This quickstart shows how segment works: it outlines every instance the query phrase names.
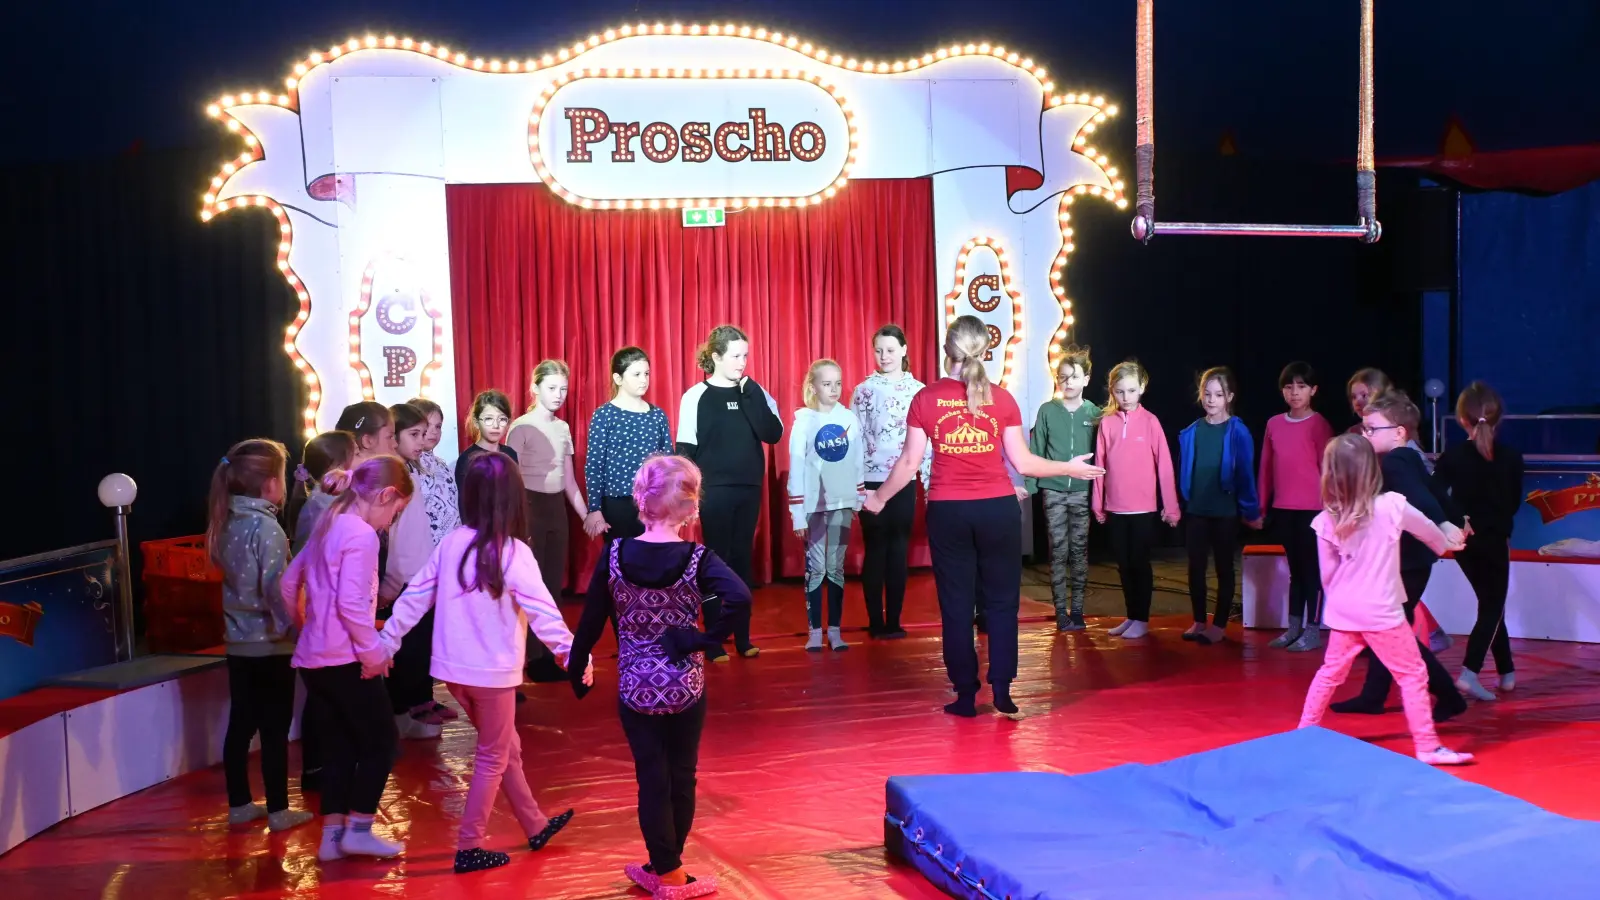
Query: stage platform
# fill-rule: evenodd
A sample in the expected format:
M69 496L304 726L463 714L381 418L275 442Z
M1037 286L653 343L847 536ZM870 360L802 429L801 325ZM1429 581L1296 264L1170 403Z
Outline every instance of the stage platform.
M1034 772L892 777L886 785L885 847L955 896L980 900L1086 900L1121 897L1254 898L1437 900L1588 900L1600 882L1600 823L1565 817L1351 737L1316 727L1265 737L1149 766L1134 763L1079 776Z
M1273 633L1230 630L1230 642L1207 648L1178 640L1185 617L1160 618L1153 639L1125 643L1104 633L1116 619L1097 620L1087 633L1058 636L1047 621L1048 605L1025 600L1019 700L1032 715L1019 723L984 714L958 721L938 712L948 697L936 627L924 624L903 641L867 644L856 631L848 653L803 653L804 597L796 584L759 590L755 630L765 651L760 658L714 666L708 676L711 704L702 750L698 819L686 853L690 867L719 875L723 896L737 900L931 898L946 896L912 867L890 860L883 846L884 783L891 776L1020 771L1079 775L1127 763L1152 764L1292 729L1320 654L1292 654L1265 648ZM502 807L491 821L490 845L514 853L511 867L463 877L450 872L455 830L470 775L474 731L464 722L450 723L439 741L407 742L382 806L380 828L409 842L408 856L392 862L315 863L316 826L284 834L227 826L222 774L214 767L175 778L62 823L0 857L0 877L13 897L97 897L399 898L538 897L547 900L606 900L645 896L628 886L620 866L641 859L632 764L616 717L614 663L600 659L596 693L579 703L563 685L533 685L518 712L526 770L542 805L553 811L576 807L574 823L540 855L519 850L515 822ZM1479 753L1480 765L1442 775L1482 784L1562 815L1600 821L1600 646L1517 641L1520 688L1506 700L1476 706L1441 730L1450 745ZM1410 752L1398 701L1381 717L1328 717L1326 725L1390 751ZM936 622L930 576L912 578L907 622ZM1104 614L1119 605L1115 589L1095 587L1088 609ZM859 587L850 583L846 624L861 622ZM1452 668L1460 662L1460 643L1443 657ZM1316 761L1306 761L1307 779L1317 778Z

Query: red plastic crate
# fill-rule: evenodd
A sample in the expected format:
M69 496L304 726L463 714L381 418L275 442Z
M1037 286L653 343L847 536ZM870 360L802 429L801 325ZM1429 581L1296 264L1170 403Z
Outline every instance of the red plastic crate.
M212 581L220 583L222 575L209 561L204 535L185 537L143 542L140 546L144 563L143 573L146 578L153 575L201 581Z

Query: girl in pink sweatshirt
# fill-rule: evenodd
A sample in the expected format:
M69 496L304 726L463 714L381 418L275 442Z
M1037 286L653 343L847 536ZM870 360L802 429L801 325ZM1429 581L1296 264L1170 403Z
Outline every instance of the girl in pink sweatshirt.
M1316 373L1308 363L1292 362L1280 373L1279 386L1289 412L1269 419L1263 436L1258 492L1263 518L1251 524L1260 529L1269 515L1281 540L1289 570L1289 628L1268 646L1299 652L1320 648L1319 590L1317 540L1310 524L1321 508L1319 485L1323 449L1334 435L1330 423L1311 408L1319 385Z
M431 639L431 676L444 682L478 731L474 768L460 827L454 870L460 874L509 864L508 854L482 848L496 790L503 790L532 850L538 851L572 819L573 810L547 817L536 803L523 770L520 740L515 727L516 689L522 682L528 629L566 665L573 639L555 604L529 546L516 536L527 533L526 517L517 462L505 454L484 453L470 460L460 487L462 526L445 537L401 595L378 640L391 658L410 629L431 612L434 618Z
M384 681L389 662L375 626L378 579L378 530L388 528L412 498L412 480L400 458L379 455L359 464L352 473L334 468L323 478L323 487L335 499L319 520L305 549L291 561L279 584L283 599L302 630L291 662L305 683L324 746L321 803L324 825L318 859L328 861L352 854L388 858L403 852L403 845L372 834L373 819L391 769L398 737Z
M1406 716L1419 760L1434 765L1458 765L1473 759L1471 754L1457 753L1440 745L1434 728L1425 667L1403 610L1405 593L1400 574L1400 537L1407 531L1439 554L1464 548L1464 542L1451 543L1437 526L1396 492L1382 492L1381 464L1369 441L1348 433L1329 442L1322 456L1320 498L1324 508L1311 523L1317 537L1321 580L1325 599L1325 624L1331 629L1324 662L1308 691L1299 728L1319 725L1335 689L1343 683L1356 657L1367 647L1388 667L1399 683Z
M1097 522L1108 526L1110 540L1117 562L1128 618L1109 632L1130 640L1146 636L1153 592L1151 551L1157 540L1157 516L1169 526L1176 525L1180 517L1171 455L1163 429L1156 417L1140 404L1148 383L1148 373L1139 363L1129 360L1115 366L1109 374L1108 399L1098 426L1096 461L1107 470L1104 477L1093 482L1091 508Z

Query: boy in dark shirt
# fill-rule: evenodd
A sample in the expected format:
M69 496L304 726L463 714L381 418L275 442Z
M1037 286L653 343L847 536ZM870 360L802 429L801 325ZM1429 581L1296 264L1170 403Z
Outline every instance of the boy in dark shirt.
M1448 495L1434 486L1420 453L1407 445L1417 431L1421 412L1403 391L1389 390L1370 401L1365 410L1362 430L1381 458L1384 489L1402 494L1410 504L1436 523L1453 543L1459 536L1454 505ZM1408 621L1414 621L1415 610L1430 578L1432 566L1438 557L1422 542L1408 534L1401 537L1401 575L1407 598L1403 608ZM1394 678L1380 660L1370 656L1366 680L1358 697L1332 704L1334 712L1382 714ZM1419 642L1419 647L1428 671L1430 692L1435 696L1434 719L1442 722L1464 711L1467 704L1445 668L1426 645Z

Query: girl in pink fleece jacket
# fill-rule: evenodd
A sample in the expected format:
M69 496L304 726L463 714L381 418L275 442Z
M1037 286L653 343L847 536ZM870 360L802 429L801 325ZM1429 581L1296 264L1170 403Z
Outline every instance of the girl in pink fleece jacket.
M446 535L398 599L379 639L385 653L392 658L408 631L433 610L431 676L444 681L478 731L474 770L462 816L454 865L457 874L508 865L509 855L482 848L496 790L503 790L532 850L538 851L572 819L573 810L547 817L536 803L523 770L520 740L515 728L516 689L522 682L528 628L565 665L574 640L551 596L529 546L515 536L527 533L523 486L516 461L504 454L486 453L474 457L465 468L460 488L462 527Z
M1464 548L1464 541L1450 542L1438 527L1396 492L1382 492L1381 466L1371 443L1362 437L1348 434L1335 438L1323 451L1320 493L1324 509L1311 522L1318 539L1320 574L1325 600L1324 623L1331 629L1324 661L1309 690L1298 727L1318 726L1335 689L1343 683L1356 657L1367 647L1386 665L1400 685L1404 709L1419 760L1434 765L1458 765L1473 759L1471 754L1453 752L1439 744L1433 723L1426 670L1413 633L1404 616L1405 591L1400 574L1400 538L1407 531L1439 554Z
M1127 612L1127 619L1109 632L1130 640L1146 636L1153 591L1151 551L1157 539L1156 526L1157 516L1169 526L1176 525L1180 517L1171 456L1165 433L1156 417L1140 404L1148 382L1148 373L1139 363L1129 360L1115 366L1109 374L1108 399L1098 426L1096 461L1107 470L1104 477L1093 482L1091 508L1097 522L1108 526L1110 540L1119 571Z
M372 834L372 822L392 766L398 736L383 678L389 664L375 626L378 579L378 529L387 529L411 499L412 480L400 458L379 455L359 464L352 473L334 468L323 478L323 488L336 498L319 520L305 549L293 559L279 583L282 597L301 630L292 661L304 681L324 745L321 802L324 826L318 859L328 861L352 854L388 858L403 852L403 845Z

